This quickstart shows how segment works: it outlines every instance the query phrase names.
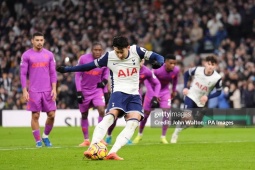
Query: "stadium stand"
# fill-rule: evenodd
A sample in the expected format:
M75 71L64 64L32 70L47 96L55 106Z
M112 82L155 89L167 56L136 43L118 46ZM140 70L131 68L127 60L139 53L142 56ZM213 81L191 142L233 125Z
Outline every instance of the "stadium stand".
M216 54L220 62L218 70L223 78L226 95L223 96L229 107L238 106L231 96L235 95L235 89L239 89L239 107L255 107L255 94L254 90L255 74L255 0L234 1L230 0L175 0L171 1L165 0L144 0L134 1L122 0L117 1L111 0L88 0L84 1L72 0L53 1L45 4L36 3L30 0L0 0L0 105L0 109L25 109L25 104L22 98L22 91L19 78L19 66L22 52L31 47L30 38L31 34L37 31L44 32L46 39L45 47L54 53L57 65L76 65L79 56L89 50L92 41L99 41L103 43L106 50L111 49L111 41L113 36L119 34L126 35L131 42L164 55L168 53L173 53L177 55L182 72L180 76L178 87L179 93L173 102L173 107L179 107L182 103L182 73L190 67L202 64L203 57L210 53ZM58 74L58 99L57 104L59 109L77 108L75 96L74 73ZM221 107L217 99L212 103L217 107ZM232 88L231 83L237 87Z

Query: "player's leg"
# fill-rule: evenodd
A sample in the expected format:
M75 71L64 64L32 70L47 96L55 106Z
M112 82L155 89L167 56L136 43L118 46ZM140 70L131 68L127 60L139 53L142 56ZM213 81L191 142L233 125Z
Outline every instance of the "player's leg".
M99 113L98 122L99 123L102 121L105 114L105 106L98 106L96 107ZM101 142L105 145L109 144L107 143L106 143L102 138Z
M100 142L104 137L108 129L113 123L118 116L126 110L121 110L119 109L124 108L123 106L123 102L121 102L125 100L123 93L119 92L115 92L111 95L107 109L107 113L104 117L102 121L96 126L94 131L93 134L91 144L92 146L92 144ZM90 160L91 156L91 155L88 150L84 152L85 157L89 158Z
M54 123L55 115L55 111L49 111L51 112L47 112L47 117L45 125L45 127L42 137L42 139L46 147L51 147L52 145L49 139L49 135L52 130Z
M31 125L33 136L35 140L36 144L36 147L42 147L42 145L40 133L40 129L39 122L40 112L32 112Z
M80 144L79 145L79 146L84 147L84 146L88 146L90 145L89 136L89 129L88 114L88 110L84 112L81 112L82 117L81 118L81 127L84 139L84 141Z
M105 115L105 107L106 105L103 91L102 90L98 90L94 95L93 93L93 98L92 103L96 108L98 111L99 115L98 119L98 123L102 121L102 120Z
M141 114L134 112L130 112L132 113L127 114L126 118L126 122L127 122L125 127L117 137L115 142L113 146L109 152L106 158L108 160L122 160L124 159L120 157L116 154L118 150L128 142L132 137L138 125L140 120L141 120Z
M192 111L188 109L196 108L197 106L193 100L186 96L184 102L184 109L182 114L181 121L185 121L184 122L188 120L192 120L193 118L191 113ZM179 124L177 124L175 129L172 135L172 137L170 142L173 143L177 143L178 138L179 134L185 127L185 125Z
M41 95L42 94L29 91L29 96L30 98L27 104L27 110L32 112L31 119L31 123L32 133L36 143L36 147L42 147L42 145L40 133L40 127L39 122L41 107Z
M82 147L90 146L89 135L89 128L88 115L89 109L92 105L93 96L84 94L84 92L83 91L83 96L85 96L81 104L78 104L80 112L81 112L81 126L83 137L84 138L83 142L78 145Z
M140 123L138 135L136 137L133 141L134 145L135 144L139 143L142 139L144 128L146 124L148 118L150 114L150 111L146 110L144 112L144 117Z
M117 137L115 142L113 146L105 159L110 160L108 159L117 160L124 160L116 154L118 150L128 142L132 137L139 123L143 116L142 108L141 99L139 95L129 95L129 96L128 100L125 100L124 105L126 105L127 110L127 114L125 115L126 125L125 127Z
M112 138L112 133L116 125L117 121L117 118L112 125L108 128L107 132L107 136L105 140L105 141L107 144L111 144Z
M51 92L43 92L42 95L42 111L47 113L47 119L46 119L44 132L42 136L42 139L46 147L51 147L52 145L49 139L49 135L51 132L53 128L55 117L56 106L56 102L52 100Z
M160 108L162 108L163 115L162 120L162 130L161 139L160 139L163 144L168 144L168 142L166 138L166 134L169 126L170 116L168 115L170 115L171 99L170 93L166 93L162 95L160 95Z
M109 112L109 113L104 116L103 120L99 123L98 124L95 128L93 134L91 144L92 146L92 144L100 142L104 137L107 131L107 130L112 124L117 117L118 117L120 110L119 110L114 109ZM84 152L84 156L88 158L89 159L90 159L92 155L91 154L89 151L90 150L88 150Z
M95 106L98 111L99 115L98 119L98 123L100 123L103 119L103 118L105 115L105 99L103 91L98 90L96 94L94 94L94 97L92 101L93 105ZM102 138L101 142L105 145L107 145L107 144Z
M144 116L140 123L139 127L139 131L137 136L136 137L133 141L134 144L139 143L139 141L143 140L142 139L144 128L147 122L147 120L150 114L151 110L151 101L153 97L153 96L148 95L146 94L144 98L143 106L144 112Z

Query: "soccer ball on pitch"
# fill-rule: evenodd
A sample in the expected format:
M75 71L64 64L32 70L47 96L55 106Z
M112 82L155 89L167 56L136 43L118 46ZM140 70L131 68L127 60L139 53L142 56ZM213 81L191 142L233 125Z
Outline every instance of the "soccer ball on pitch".
M103 158L107 156L108 152L107 148L103 143L99 142L99 143L92 144L89 148L88 150L92 155L91 159L94 160L103 160Z

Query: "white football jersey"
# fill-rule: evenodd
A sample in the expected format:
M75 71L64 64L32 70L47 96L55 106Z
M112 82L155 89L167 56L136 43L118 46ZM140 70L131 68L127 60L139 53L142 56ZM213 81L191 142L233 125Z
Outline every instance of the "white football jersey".
M194 78L193 80L187 96L193 100L197 105L199 107L204 107L204 103L203 105L200 101L200 98L205 95L206 96L208 96L213 89L216 88L216 90L221 90L222 88L222 82L221 77L215 70L212 75L209 76L205 75L205 67L195 67L197 68L193 68L189 69L189 73L191 77L192 75Z
M99 67L107 66L110 70L110 74L112 83L111 84L112 88L112 92L118 92L116 91L122 92L128 94L139 94L139 81L140 63L141 59L146 58L144 59L149 59L150 56L152 52L145 49L141 47L135 46L137 45L134 45L130 46L128 57L126 59L122 60L118 58L114 50L107 53L98 59L94 61L96 66Z

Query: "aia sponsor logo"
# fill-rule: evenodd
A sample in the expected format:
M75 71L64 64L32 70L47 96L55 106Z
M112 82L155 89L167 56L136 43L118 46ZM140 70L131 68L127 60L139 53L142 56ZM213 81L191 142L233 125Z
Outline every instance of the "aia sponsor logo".
M208 92L206 91L208 91L208 87L203 85L198 82L195 83L195 84L200 90Z
M118 72L118 77L123 77L134 76L132 75L137 74L137 69L135 68L128 68L124 69L120 69Z

